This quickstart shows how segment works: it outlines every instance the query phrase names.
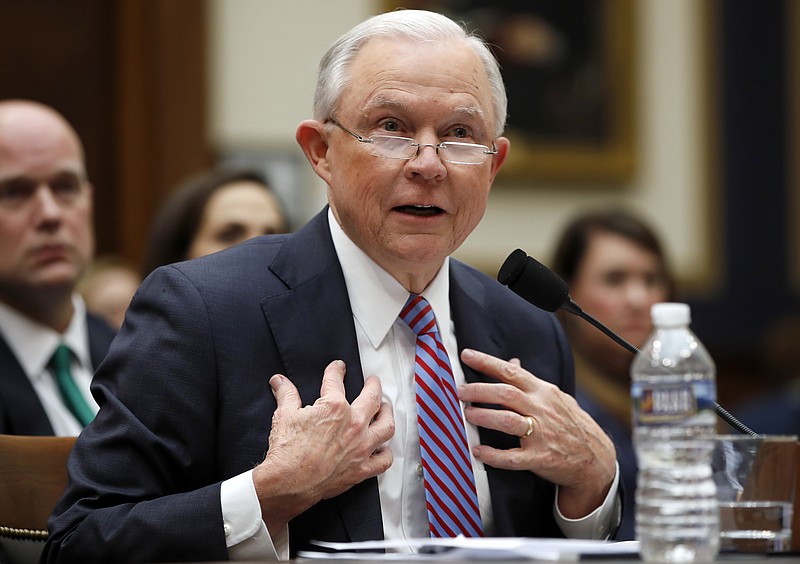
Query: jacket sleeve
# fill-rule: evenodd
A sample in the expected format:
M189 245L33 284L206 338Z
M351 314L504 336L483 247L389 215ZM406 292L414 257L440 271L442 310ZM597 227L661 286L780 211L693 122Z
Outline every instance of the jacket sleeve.
M130 307L127 319L95 377L91 389L102 410L80 436L68 461L70 483L49 521L50 535L41 562L226 560L227 556L220 503L220 477L215 457L217 387L213 338L207 308L193 284L179 271L169 266L159 270L146 280Z

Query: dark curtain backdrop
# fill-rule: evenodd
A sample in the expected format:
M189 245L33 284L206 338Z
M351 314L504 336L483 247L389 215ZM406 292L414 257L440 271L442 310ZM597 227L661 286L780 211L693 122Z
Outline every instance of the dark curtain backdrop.
M719 130L715 134L719 147L718 194L723 233L723 285L715 295L688 299L692 307L694 329L711 350L719 365L719 395L735 403L755 393L776 375L766 373L765 341L768 330L786 316L800 313L800 298L791 283L790 270L791 253L798 251L790 246L789 223L799 219L790 215L790 159L796 158L787 145L791 106L789 73L800 69L790 69L788 42L790 32L787 15L789 0L716 0L712 11L716 13L716 89L720 94L717 104Z

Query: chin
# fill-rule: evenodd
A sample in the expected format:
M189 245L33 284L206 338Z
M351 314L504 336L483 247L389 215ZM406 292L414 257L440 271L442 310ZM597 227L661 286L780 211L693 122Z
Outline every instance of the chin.
M40 273L36 278L35 286L44 289L60 290L65 288L74 289L79 278L80 270L76 268L64 266L60 268L50 268L45 271Z
M404 237L402 242L395 247L395 255L399 258L406 261L414 263L441 263L451 252L449 248L445 248L441 245L442 237L435 235L420 234Z

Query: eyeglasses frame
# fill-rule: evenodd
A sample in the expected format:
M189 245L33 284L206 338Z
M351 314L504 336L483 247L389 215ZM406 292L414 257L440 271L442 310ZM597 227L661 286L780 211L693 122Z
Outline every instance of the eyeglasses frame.
M359 143L374 144L374 137L390 138L409 141L410 146L417 148L416 154L406 157L393 157L382 155L376 155L385 158L400 160L409 160L419 155L419 151L423 148L427 147L431 147L435 149L437 155L444 161L452 164L473 165L478 165L483 164L485 160L475 163L448 160L440 155L439 149L446 149L450 146L458 146L481 147L484 155L494 155L498 154L498 150L493 140L491 150L487 145L473 143L451 142L441 142L437 144L424 144L418 143L415 139L401 136L383 135L377 135L368 137L364 137L352 131L345 127L334 117L330 117L326 121L335 125L356 139Z

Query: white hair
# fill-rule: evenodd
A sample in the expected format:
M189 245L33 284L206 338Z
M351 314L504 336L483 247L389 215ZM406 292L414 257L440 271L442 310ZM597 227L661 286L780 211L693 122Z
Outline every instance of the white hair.
M333 117L340 97L350 80L349 68L358 51L368 40L376 38L407 39L418 41L462 41L472 48L481 60L492 89L493 108L496 127L495 136L500 136L505 128L507 105L507 97L499 66L494 56L482 38L468 32L461 26L444 15L424 10L398 10L371 17L344 34L333 44L320 61L317 84L314 99L314 118L322 122Z

